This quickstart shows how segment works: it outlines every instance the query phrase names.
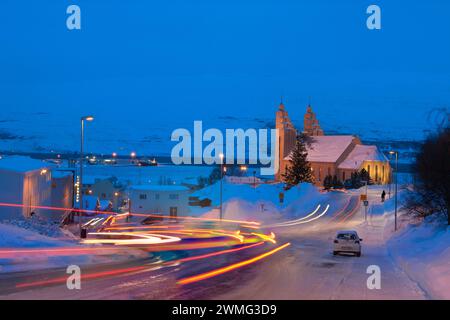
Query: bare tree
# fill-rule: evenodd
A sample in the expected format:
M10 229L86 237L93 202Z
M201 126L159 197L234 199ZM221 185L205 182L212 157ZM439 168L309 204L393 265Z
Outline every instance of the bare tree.
M422 145L417 156L415 165L416 181L414 188L414 193L408 201L407 206L410 212L416 213L421 216L427 216L433 214L442 214L447 216L449 226L450 224L450 217L449 213L450 199L450 129L448 125L444 128L440 128L436 134L430 135Z

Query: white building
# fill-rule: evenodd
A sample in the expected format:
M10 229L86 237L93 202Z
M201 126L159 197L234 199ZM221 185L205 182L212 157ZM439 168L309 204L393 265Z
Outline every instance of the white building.
M45 216L51 213L47 210L32 206L51 206L52 184L51 171L48 165L42 161L20 156L12 156L0 159L0 201L2 204L0 207L0 220L14 219L26 217L30 217L34 214Z
M128 193L130 202L130 212L133 213L156 214L165 215L174 217L182 215L186 215L189 211L189 200L188 200L190 191L187 187L178 185L135 185L137 186L132 186L128 189Z

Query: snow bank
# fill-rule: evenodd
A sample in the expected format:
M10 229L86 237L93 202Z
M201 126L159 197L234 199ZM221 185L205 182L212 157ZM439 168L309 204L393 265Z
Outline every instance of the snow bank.
M320 192L318 188L311 184L307 183L303 183L286 191L283 190L283 184L260 184L256 188L251 185L241 184L233 184L224 182L223 187L223 201L224 215L226 219L247 220L254 220L267 223L278 222L284 220L288 220L303 217L314 211L319 204L324 208L330 203L330 208L327 214L333 214L345 207L350 198L350 195L342 192ZM217 208L220 204L220 181L214 184L196 192L191 196L196 196L201 199L208 198L212 200L212 208L202 209L193 209L191 214L205 217L214 218L218 217L219 211ZM279 197L280 192L284 192L284 201L280 204Z
M63 233L58 233L61 238L51 237L37 232L29 227L30 224L25 221L11 221L12 224L0 223L0 247L18 248L16 247L24 248L47 247L56 247L61 246L76 245L76 241L71 241L67 238L65 242L63 239Z
M443 299L450 299L450 230L443 221L433 221L426 219L423 223L415 225L412 224L405 228L397 235L393 237L388 241L387 246L391 256L402 269L413 279L419 283L422 288L430 294L432 298Z

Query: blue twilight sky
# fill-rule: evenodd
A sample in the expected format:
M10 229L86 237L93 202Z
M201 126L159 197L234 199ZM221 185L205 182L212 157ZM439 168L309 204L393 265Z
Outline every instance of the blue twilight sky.
M426 127L425 116L430 108L450 106L450 1L442 0L413 1L389 0L314 0L309 1L257 0L167 0L163 1L141 0L1 0L0 8L0 117L11 110L22 112L63 113L74 118L92 112L103 124L123 123L131 129L136 126L152 128L161 123L170 125L168 118L188 121L224 116L274 118L273 113L282 94L292 117L300 120L309 96L326 130L338 124L366 123L370 126L417 126L419 131ZM382 31L371 31L366 28L366 7L372 3L380 5L382 12ZM69 4L80 5L82 13L82 31L69 31L66 27L66 9Z

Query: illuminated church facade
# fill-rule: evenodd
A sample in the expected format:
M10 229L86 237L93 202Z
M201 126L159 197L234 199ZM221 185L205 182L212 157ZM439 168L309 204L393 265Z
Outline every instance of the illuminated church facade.
M307 159L311 166L316 185L323 185L323 181L327 175L336 176L342 183L351 178L351 174L364 168L369 174L373 183L380 184L384 184L389 183L391 175L391 169L389 161L383 153L378 150L377 146L373 145L364 145L357 136L349 135L326 135L321 127L317 118L310 105L308 105L304 118L303 125L303 133L309 137L309 142L306 147L308 154ZM280 103L279 107L276 113L276 129L278 129L278 138L277 145L280 165L278 174L275 175L276 180L283 181L283 176L290 165L290 157L296 141L296 136L298 132L291 121L283 103Z

